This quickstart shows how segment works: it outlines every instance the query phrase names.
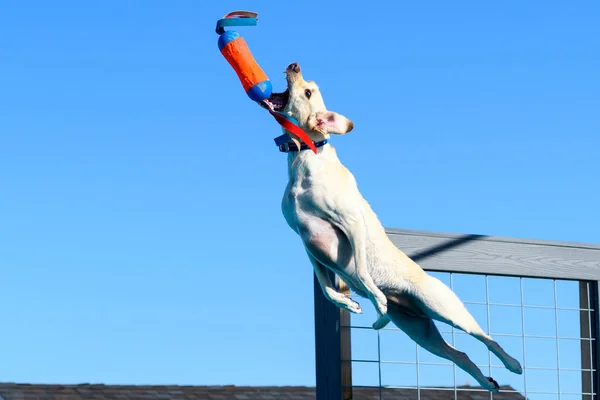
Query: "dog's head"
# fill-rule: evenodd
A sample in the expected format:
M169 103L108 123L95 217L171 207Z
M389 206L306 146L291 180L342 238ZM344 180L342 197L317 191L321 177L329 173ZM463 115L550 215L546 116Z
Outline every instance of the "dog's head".
M282 93L273 93L271 97L266 101L274 110L283 112L296 119L299 125L309 136L312 140L317 141L322 140L329 137L329 134L344 134L350 132L353 128L353 123L343 115L327 110L318 87L314 81L305 81L302 75L299 63L292 63L285 70L288 87L286 91Z

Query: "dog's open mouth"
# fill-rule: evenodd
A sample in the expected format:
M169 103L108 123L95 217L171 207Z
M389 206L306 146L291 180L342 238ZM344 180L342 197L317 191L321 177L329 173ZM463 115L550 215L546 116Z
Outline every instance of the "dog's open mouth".
M287 88L284 92L280 93L272 93L271 96L263 101L272 111L282 112L285 108L288 102L289 98L289 91Z

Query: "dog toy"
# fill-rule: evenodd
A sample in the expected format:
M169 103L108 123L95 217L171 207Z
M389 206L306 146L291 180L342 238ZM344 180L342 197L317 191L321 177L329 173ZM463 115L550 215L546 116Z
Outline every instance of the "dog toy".
M297 120L283 113L273 110L265 100L272 95L272 84L252 55L245 41L237 32L232 30L226 31L224 27L243 26L253 26L257 25L258 13L246 11L234 11L226 15L217 22L216 32L219 36L218 43L219 50L238 76L243 88L250 99L258 103L268 110L271 114L283 128L298 137L316 154L317 150L313 142L298 124ZM285 134L274 139L277 146L288 142L289 136Z

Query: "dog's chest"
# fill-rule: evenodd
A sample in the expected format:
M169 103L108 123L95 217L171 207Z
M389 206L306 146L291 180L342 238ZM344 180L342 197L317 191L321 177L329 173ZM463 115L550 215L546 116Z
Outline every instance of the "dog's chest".
M315 225L315 219L320 220L324 218L330 205L326 190L327 186L327 175L322 176L307 171L299 170L295 175L291 175L282 199L282 210L288 224L293 230L300 234L301 231L306 231L318 229L319 224Z
M288 158L288 172L289 180L282 199L282 210L288 225L306 241L317 235L322 236L322 229L331 230L331 218L339 213L339 203L347 196L349 185L352 181L351 176L339 161L334 150L329 144L319 149L320 153L316 156L308 152L299 154L297 160L292 157Z
M326 217L326 205L319 188L311 185L310 181L299 180L290 182L287 187L282 202L282 210L288 224L301 238L308 251L327 265L335 265L339 254L338 250L342 234Z

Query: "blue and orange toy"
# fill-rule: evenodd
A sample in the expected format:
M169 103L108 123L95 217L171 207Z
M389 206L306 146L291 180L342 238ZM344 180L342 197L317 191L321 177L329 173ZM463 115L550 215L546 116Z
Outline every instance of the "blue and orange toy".
M244 39L236 32L232 30L226 31L224 27L243 26L256 26L258 13L246 11L234 11L226 15L217 22L216 32L219 36L218 43L219 50L236 73L246 93L250 99L264 106L283 128L297 136L316 154L317 152L315 144L299 126L295 119L283 113L274 110L264 101L272 95L272 84L252 55ZM277 145L284 143L289 140L289 136L285 134L275 139Z

